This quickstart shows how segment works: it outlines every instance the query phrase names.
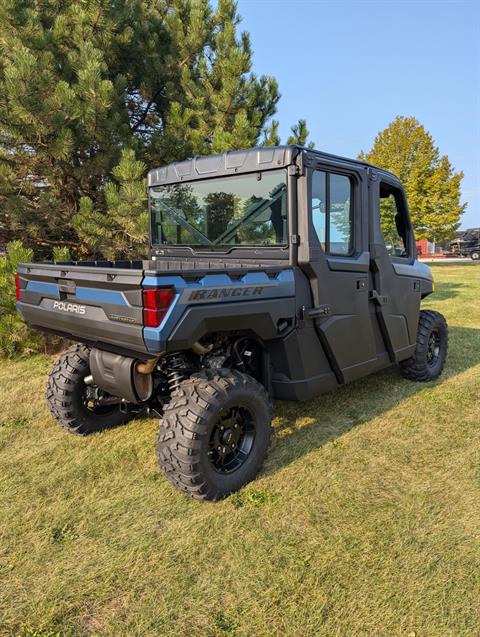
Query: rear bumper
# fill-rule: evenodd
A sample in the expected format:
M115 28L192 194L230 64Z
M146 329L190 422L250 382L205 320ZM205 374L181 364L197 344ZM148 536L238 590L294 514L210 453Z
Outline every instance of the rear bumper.
M27 323L40 330L55 333L72 340L100 346L104 345L117 350L142 353L147 352L143 338L142 303L141 287L144 269L136 267L105 267L93 264L87 265L44 263L26 263L18 265L18 271L20 293L21 297L17 304L17 308ZM137 266L142 264L131 264Z
M85 306L85 314L79 314L58 310L53 310L53 299L43 299L39 305L21 302L17 302L17 309L23 317L25 321L35 328L46 331L55 333L71 340L97 344L104 343L126 351L137 352L143 354L147 353L143 337L143 330L137 325L113 320L107 316L103 308L90 306Z

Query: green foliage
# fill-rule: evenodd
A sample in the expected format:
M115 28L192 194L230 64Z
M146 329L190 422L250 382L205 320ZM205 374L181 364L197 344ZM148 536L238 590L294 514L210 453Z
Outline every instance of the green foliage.
M272 120L269 126L267 126L264 132L263 145L266 146L277 146L281 144L281 139L278 131L279 127L279 122L276 120Z
M89 3L27 2L5 1L0 5L0 51L2 55L0 70L0 162L2 166L1 213L0 223L7 239L20 235L30 245L38 246L40 253L48 253L55 244L75 245L76 239L71 224L71 217L76 208L80 193L96 195L106 172L114 166L118 157L118 146L130 135L124 107L125 81L121 67L109 74L104 54L110 50L114 67L120 54L126 51L130 27L123 3L118 4L117 15L113 16L103 0L95 0ZM138 48L133 45L132 54L138 53Z
M452 238L459 225L461 216L467 205L460 203L460 185L464 174L455 172L447 156L441 156L439 150L435 145L432 136L415 118L399 116L385 129L378 134L369 153L360 153L360 158L394 173L401 181L406 191L412 221L417 239L435 239L439 241ZM389 210L385 208L385 216Z
M207 0L175 0L166 18L167 30L171 37L175 85L171 87L173 100L170 104L168 116L164 126L155 131L153 142L154 154L148 154L155 164L166 163L193 155L201 155L255 145L267 121L274 113L279 96L277 82L272 78L264 76L257 77L251 73L251 48L248 33L237 34L237 30L240 20L235 2L231 0L220 0L214 11Z
M54 246L52 253L52 257L54 262L62 262L71 260L71 252L69 246Z
M96 209L93 201L87 197L82 198L79 212L73 217L73 223L78 235L91 254L111 259L120 258L139 258L146 256L147 242L147 213L145 185L143 176L147 167L143 162L136 160L134 149L127 149L122 152L121 160L119 164L112 172L115 182L108 183L105 188L106 208L106 214L100 209Z
M249 34L237 32L240 20L234 0L220 0L213 9L209 0L160 0L154 2L122 0L114 3L103 0L64 2L57 0L46 2L5 0L0 6L0 228L4 242L20 236L28 245L34 246L41 257L50 253L53 246L65 245L77 251L79 235L83 243L78 254L130 255L145 233L145 196L140 184L147 167L159 166L188 157L256 145L275 109L280 94L274 78L253 75Z
M21 241L16 240L7 243L7 256L0 259L0 357L7 358L14 358L19 356L47 350L58 345L59 339L55 337L49 337L38 332L34 332L30 330L16 310L15 276L20 263L29 262L34 259L34 254L32 249L24 246ZM53 261L65 261L70 259L70 252L68 247L55 247L53 251Z
M0 427L15 428L22 428L27 427L31 425L30 419L23 416L20 416L15 418L8 418L5 420L0 420Z
M36 352L41 351L41 345L42 341L41 336L30 331L19 315L12 313L2 313L0 315L0 357L5 358L15 358L19 356Z
M305 119L299 119L297 124L291 126L291 133L287 140L286 144L295 144L303 146L306 146L311 149L315 148L315 143L312 141L307 143L309 133ZM269 125L265 127L264 131L263 142L263 146L273 146L280 145L281 139L278 131L279 127L279 122L276 120L272 120Z
M248 491L242 490L231 495L229 499L232 504L235 508L240 508L247 505L250 505L254 507L260 507L267 504L273 503L277 500L277 496L266 490L257 490L253 489Z
M381 229L387 246L391 251L396 246L398 246L400 241L395 221L397 210L396 203L393 195L388 195L390 196L381 198L379 206L380 210Z
M16 311L15 275L19 263L31 261L33 257L33 250L24 247L20 241L12 241L7 246L7 256L0 259L0 357L12 358L23 353L28 353L40 350L42 341L40 336L30 331Z
M0 311L1 313L14 311L16 302L15 283L15 276L19 264L23 262L30 262L33 258L33 250L29 248L24 247L21 241L12 241L7 246L7 257L0 259Z
M315 146L314 141L307 144L307 140L309 133L305 119L299 119L298 123L291 127L291 134L287 140L287 144L297 144L302 146L306 146L312 150Z

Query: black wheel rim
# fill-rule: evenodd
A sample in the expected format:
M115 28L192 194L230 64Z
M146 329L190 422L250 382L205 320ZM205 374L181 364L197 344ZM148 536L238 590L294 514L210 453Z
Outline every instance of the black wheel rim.
M246 462L252 450L255 437L255 420L251 411L244 406L236 405L224 410L220 415L210 435L208 456L210 463L216 472L224 474L236 471Z
M439 332L436 330L432 330L429 337L428 341L427 352L427 364L432 367L436 364L439 358L441 349L441 340Z

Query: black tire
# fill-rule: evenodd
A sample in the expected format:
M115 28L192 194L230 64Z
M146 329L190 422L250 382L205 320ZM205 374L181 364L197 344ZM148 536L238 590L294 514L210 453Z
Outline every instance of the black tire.
M157 439L157 455L159 464L169 481L177 488L195 499L215 501L237 490L255 477L261 468L270 443L271 431L272 406L264 387L251 377L237 371L225 369L216 371L205 371L195 374L180 384L165 407Z
M470 253L471 260L480 260L480 252L479 250L475 250Z
M434 380L440 376L443 370L447 356L448 346L448 328L447 323L443 315L435 311L429 310L425 310L420 312L415 353L412 357L400 363L401 372L404 377L416 381L426 382Z
M119 405L102 406L93 410L87 406L85 396L87 386L84 382L85 377L90 374L89 363L89 348L82 344L75 344L65 351L56 362L49 375L46 395L49 408L53 416L67 432L82 436L108 428L116 427L124 423L132 417L120 411Z

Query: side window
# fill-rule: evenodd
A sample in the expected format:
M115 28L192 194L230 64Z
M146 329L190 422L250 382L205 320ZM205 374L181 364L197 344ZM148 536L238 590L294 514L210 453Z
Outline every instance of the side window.
M348 176L320 171L314 171L312 182L312 220L319 242L326 253L333 255L348 255L352 253L353 247L352 184L351 180Z
M346 175L330 174L330 181L329 247L328 251L330 254L349 255L352 251L352 222L351 199L352 187L350 179Z
M408 236L409 232L403 196L400 190L389 184L381 182L380 187L380 202L379 206L380 216L380 224L385 243L386 248L389 255L395 257L409 257L409 245Z

